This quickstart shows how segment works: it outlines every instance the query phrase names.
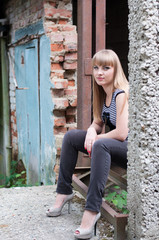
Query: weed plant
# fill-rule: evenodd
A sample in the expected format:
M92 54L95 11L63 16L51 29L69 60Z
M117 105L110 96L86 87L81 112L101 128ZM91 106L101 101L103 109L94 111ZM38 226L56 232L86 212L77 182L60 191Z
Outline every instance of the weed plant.
M124 189L123 191L119 186L114 186L115 191L111 192L110 192L104 197L106 201L107 201L115 206L118 210L124 214L128 214L129 212L127 208L127 193Z
M17 173L16 171L17 167L17 161L12 161L11 164L10 176L5 176L1 174L0 176L0 180L3 180L4 181L4 185L0 185L0 188L4 188L17 187L27 186L26 183L26 171L22 171L21 173Z

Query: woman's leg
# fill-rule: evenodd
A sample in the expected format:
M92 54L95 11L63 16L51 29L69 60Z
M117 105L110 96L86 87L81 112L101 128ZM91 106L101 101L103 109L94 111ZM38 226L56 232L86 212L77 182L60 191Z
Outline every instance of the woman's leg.
M91 158L91 171L90 182L88 190L86 205L86 210L92 211L95 212L99 212L101 207L103 194L108 175L109 173L111 162L112 161L118 162L119 164L126 165L127 161L127 141L122 142L114 139L98 139L94 144L92 149Z
M87 152L84 148L84 144L86 133L86 131L80 130L71 130L66 133L64 137L61 152L60 164L60 168L57 186L57 193L68 195L72 193L72 185L71 187L72 180L72 176L77 162L78 152L79 151L83 152L87 154Z

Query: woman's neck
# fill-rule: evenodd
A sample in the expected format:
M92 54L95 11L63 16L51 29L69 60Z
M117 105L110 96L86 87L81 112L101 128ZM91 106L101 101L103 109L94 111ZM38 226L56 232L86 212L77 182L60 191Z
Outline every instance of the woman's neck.
M103 86L104 92L105 90L106 95L108 98L112 96L112 94L114 91L114 86L110 85L112 86Z

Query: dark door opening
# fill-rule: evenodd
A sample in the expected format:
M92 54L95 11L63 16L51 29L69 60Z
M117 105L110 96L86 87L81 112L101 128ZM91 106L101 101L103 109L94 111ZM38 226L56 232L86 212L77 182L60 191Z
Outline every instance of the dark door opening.
M128 34L128 4L127 0L117 1L119 0L107 0L106 3L106 48L114 50L117 54L118 55L122 65L126 77L128 77L128 51L129 47Z

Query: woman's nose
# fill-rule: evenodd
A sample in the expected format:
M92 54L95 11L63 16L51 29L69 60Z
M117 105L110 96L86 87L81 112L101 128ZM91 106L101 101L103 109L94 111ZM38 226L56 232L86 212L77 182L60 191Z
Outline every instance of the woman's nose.
M102 74L103 72L101 68L98 69L98 74Z

